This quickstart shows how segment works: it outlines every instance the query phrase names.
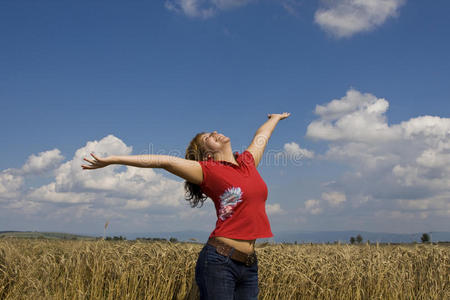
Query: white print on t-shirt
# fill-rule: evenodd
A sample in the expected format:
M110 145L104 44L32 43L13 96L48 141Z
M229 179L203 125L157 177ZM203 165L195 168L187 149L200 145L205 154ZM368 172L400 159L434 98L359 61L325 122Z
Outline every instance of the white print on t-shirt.
M236 203L242 202L242 198L243 192L242 192L240 187L232 187L225 190L225 191L220 197L220 199L219 218L223 221L228 218L231 217L234 207L238 204Z

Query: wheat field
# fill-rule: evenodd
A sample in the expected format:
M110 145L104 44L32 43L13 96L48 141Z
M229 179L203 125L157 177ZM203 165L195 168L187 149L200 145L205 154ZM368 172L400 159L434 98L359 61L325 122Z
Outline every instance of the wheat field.
M194 280L195 264L202 245L191 243L146 242L124 241L119 242L44 240L5 238L0 240L0 299L190 299L198 299L198 290ZM259 273L260 299L446 299L450 299L450 247L437 245L384 246L370 245L295 245L270 244L257 246Z

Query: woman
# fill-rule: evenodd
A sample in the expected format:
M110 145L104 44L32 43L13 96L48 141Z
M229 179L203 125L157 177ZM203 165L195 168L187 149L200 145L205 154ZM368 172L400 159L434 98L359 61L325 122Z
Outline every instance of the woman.
M257 299L259 290L258 285L258 266L254 248L255 239L273 237L265 210L265 202L267 198L267 187L256 169L261 160L268 141L279 120L289 117L290 113L269 114L268 119L257 131L249 147L239 155L233 154L229 138L216 132L197 134L191 142L186 151L185 159L173 156L159 155L110 156L103 159L92 154L93 159L83 158L91 165L82 165L82 169L94 169L104 167L110 164L121 164L139 167L162 168L186 180L185 185L187 199L193 207L203 203L207 197L211 198L215 205L217 217L216 227L209 237L208 241L200 252L195 269L195 279L200 291L201 299Z

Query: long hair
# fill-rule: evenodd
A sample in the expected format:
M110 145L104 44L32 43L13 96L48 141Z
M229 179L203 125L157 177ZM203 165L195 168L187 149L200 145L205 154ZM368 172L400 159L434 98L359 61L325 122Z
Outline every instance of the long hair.
M191 160L199 161L204 160L207 154L207 151L202 142L200 137L206 132L202 132L197 134L191 141L189 145L186 150L185 158ZM191 207L202 206L204 202L207 198L203 193L200 186L187 181L186 180L184 185L185 191L185 199L190 202Z

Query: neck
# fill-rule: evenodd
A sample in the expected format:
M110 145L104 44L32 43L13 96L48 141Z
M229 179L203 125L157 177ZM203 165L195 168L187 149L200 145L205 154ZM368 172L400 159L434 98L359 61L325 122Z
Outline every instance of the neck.
M227 148L220 152L215 153L214 156L214 160L219 161L225 161L236 165L240 165L237 163L230 146L230 148Z

